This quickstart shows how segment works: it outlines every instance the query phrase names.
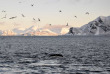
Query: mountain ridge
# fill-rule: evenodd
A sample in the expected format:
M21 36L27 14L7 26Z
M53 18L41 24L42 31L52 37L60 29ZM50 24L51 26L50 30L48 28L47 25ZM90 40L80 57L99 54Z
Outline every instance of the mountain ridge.
M15 28L11 30L3 30L5 31L0 30L0 35L3 36L18 36L16 35L25 36L51 36L66 35L104 35L108 34L106 35L110 34L110 16L104 17L106 16L100 16L94 20L89 22L89 23L82 26L78 28L76 27L65 26L63 25L62 27L62 25L58 27L56 24L56 26L52 25L54 26L49 26L42 28L38 28L38 27L34 25L28 28Z
M69 31L66 35L71 35L72 34L72 35L105 35L105 34L110 34L110 16L106 17L105 16L99 16L98 18L95 19L96 19L88 23L88 24L86 24L80 27L80 28L73 28L71 27ZM77 29L75 30L75 29ZM76 31L76 30L78 30ZM78 31L78 32L77 32Z

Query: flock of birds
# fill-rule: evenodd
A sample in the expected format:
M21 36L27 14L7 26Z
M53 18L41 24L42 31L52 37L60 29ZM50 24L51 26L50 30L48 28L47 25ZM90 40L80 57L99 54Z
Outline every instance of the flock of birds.
M6 19L7 18L7 14L5 14L5 16L0 19ZM12 16L14 17L10 17L9 19L14 19L18 17L16 16ZM34 21L41 21L39 17L37 20L36 20L34 17L33 20ZM7 11L3 10L2 9L2 13L5 13ZM27 17L23 14L21 14L22 17ZM87 15L89 15L89 12L84 13ZM63 10L59 10L59 13L63 12L61 11ZM32 8L34 5L35 4L31 4ZM69 26L67 22L66 26ZM77 18L77 16L73 16L76 18ZM48 24L51 26L53 24ZM18 2L21 3L23 2Z

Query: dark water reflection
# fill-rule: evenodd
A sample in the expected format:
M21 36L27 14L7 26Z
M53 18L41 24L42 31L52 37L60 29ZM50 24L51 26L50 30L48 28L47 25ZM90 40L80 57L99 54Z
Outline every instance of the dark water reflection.
M110 42L109 37L69 37L0 37L0 74L110 74L110 49L109 51L110 46ZM50 54L56 54L54 55L50 56ZM55 55L57 54L61 54L59 55Z

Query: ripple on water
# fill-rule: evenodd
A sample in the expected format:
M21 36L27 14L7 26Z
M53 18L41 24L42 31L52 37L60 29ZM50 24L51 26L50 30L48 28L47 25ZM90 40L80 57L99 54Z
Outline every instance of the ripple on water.
M61 64L60 65L58 60L42 60L40 61L35 63L31 63L30 66L60 66Z
M0 74L110 74L110 65L108 65L110 60L109 58L110 54L109 55L110 51L109 49L110 47L110 41L107 41L110 40L108 37L107 39L105 37L100 39L101 38L89 38L85 37L83 38L79 37L75 38L76 37L64 38L66 37L58 38L34 38L22 37L24 38L19 37L5 38L5 36L3 41L0 37L0 41L2 41L0 45ZM102 66L98 65L98 62L102 62ZM11 47L7 47L8 43L11 44ZM96 65L91 65L91 64L95 64ZM106 42L105 39L107 40Z

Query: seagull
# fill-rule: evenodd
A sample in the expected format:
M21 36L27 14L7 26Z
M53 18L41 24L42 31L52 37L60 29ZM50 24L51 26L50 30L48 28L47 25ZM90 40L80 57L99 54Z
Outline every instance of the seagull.
M13 19L18 17L16 16L14 17L9 18L9 19Z
M7 14L2 18L0 19L6 18Z
M89 12L87 12L85 13L89 15Z
M21 13L22 17L26 17L22 14Z
M34 21L37 19L33 18Z
M68 22L66 26L70 26L68 24Z
M60 9L59 12L62 12Z
M2 12L7 12L3 10Z
M77 16L73 16L76 18L77 18Z
M37 22L35 18L33 18L33 22L36 23Z
M39 17L38 20L39 21L40 21Z
M34 5L35 4L31 4L32 8Z

